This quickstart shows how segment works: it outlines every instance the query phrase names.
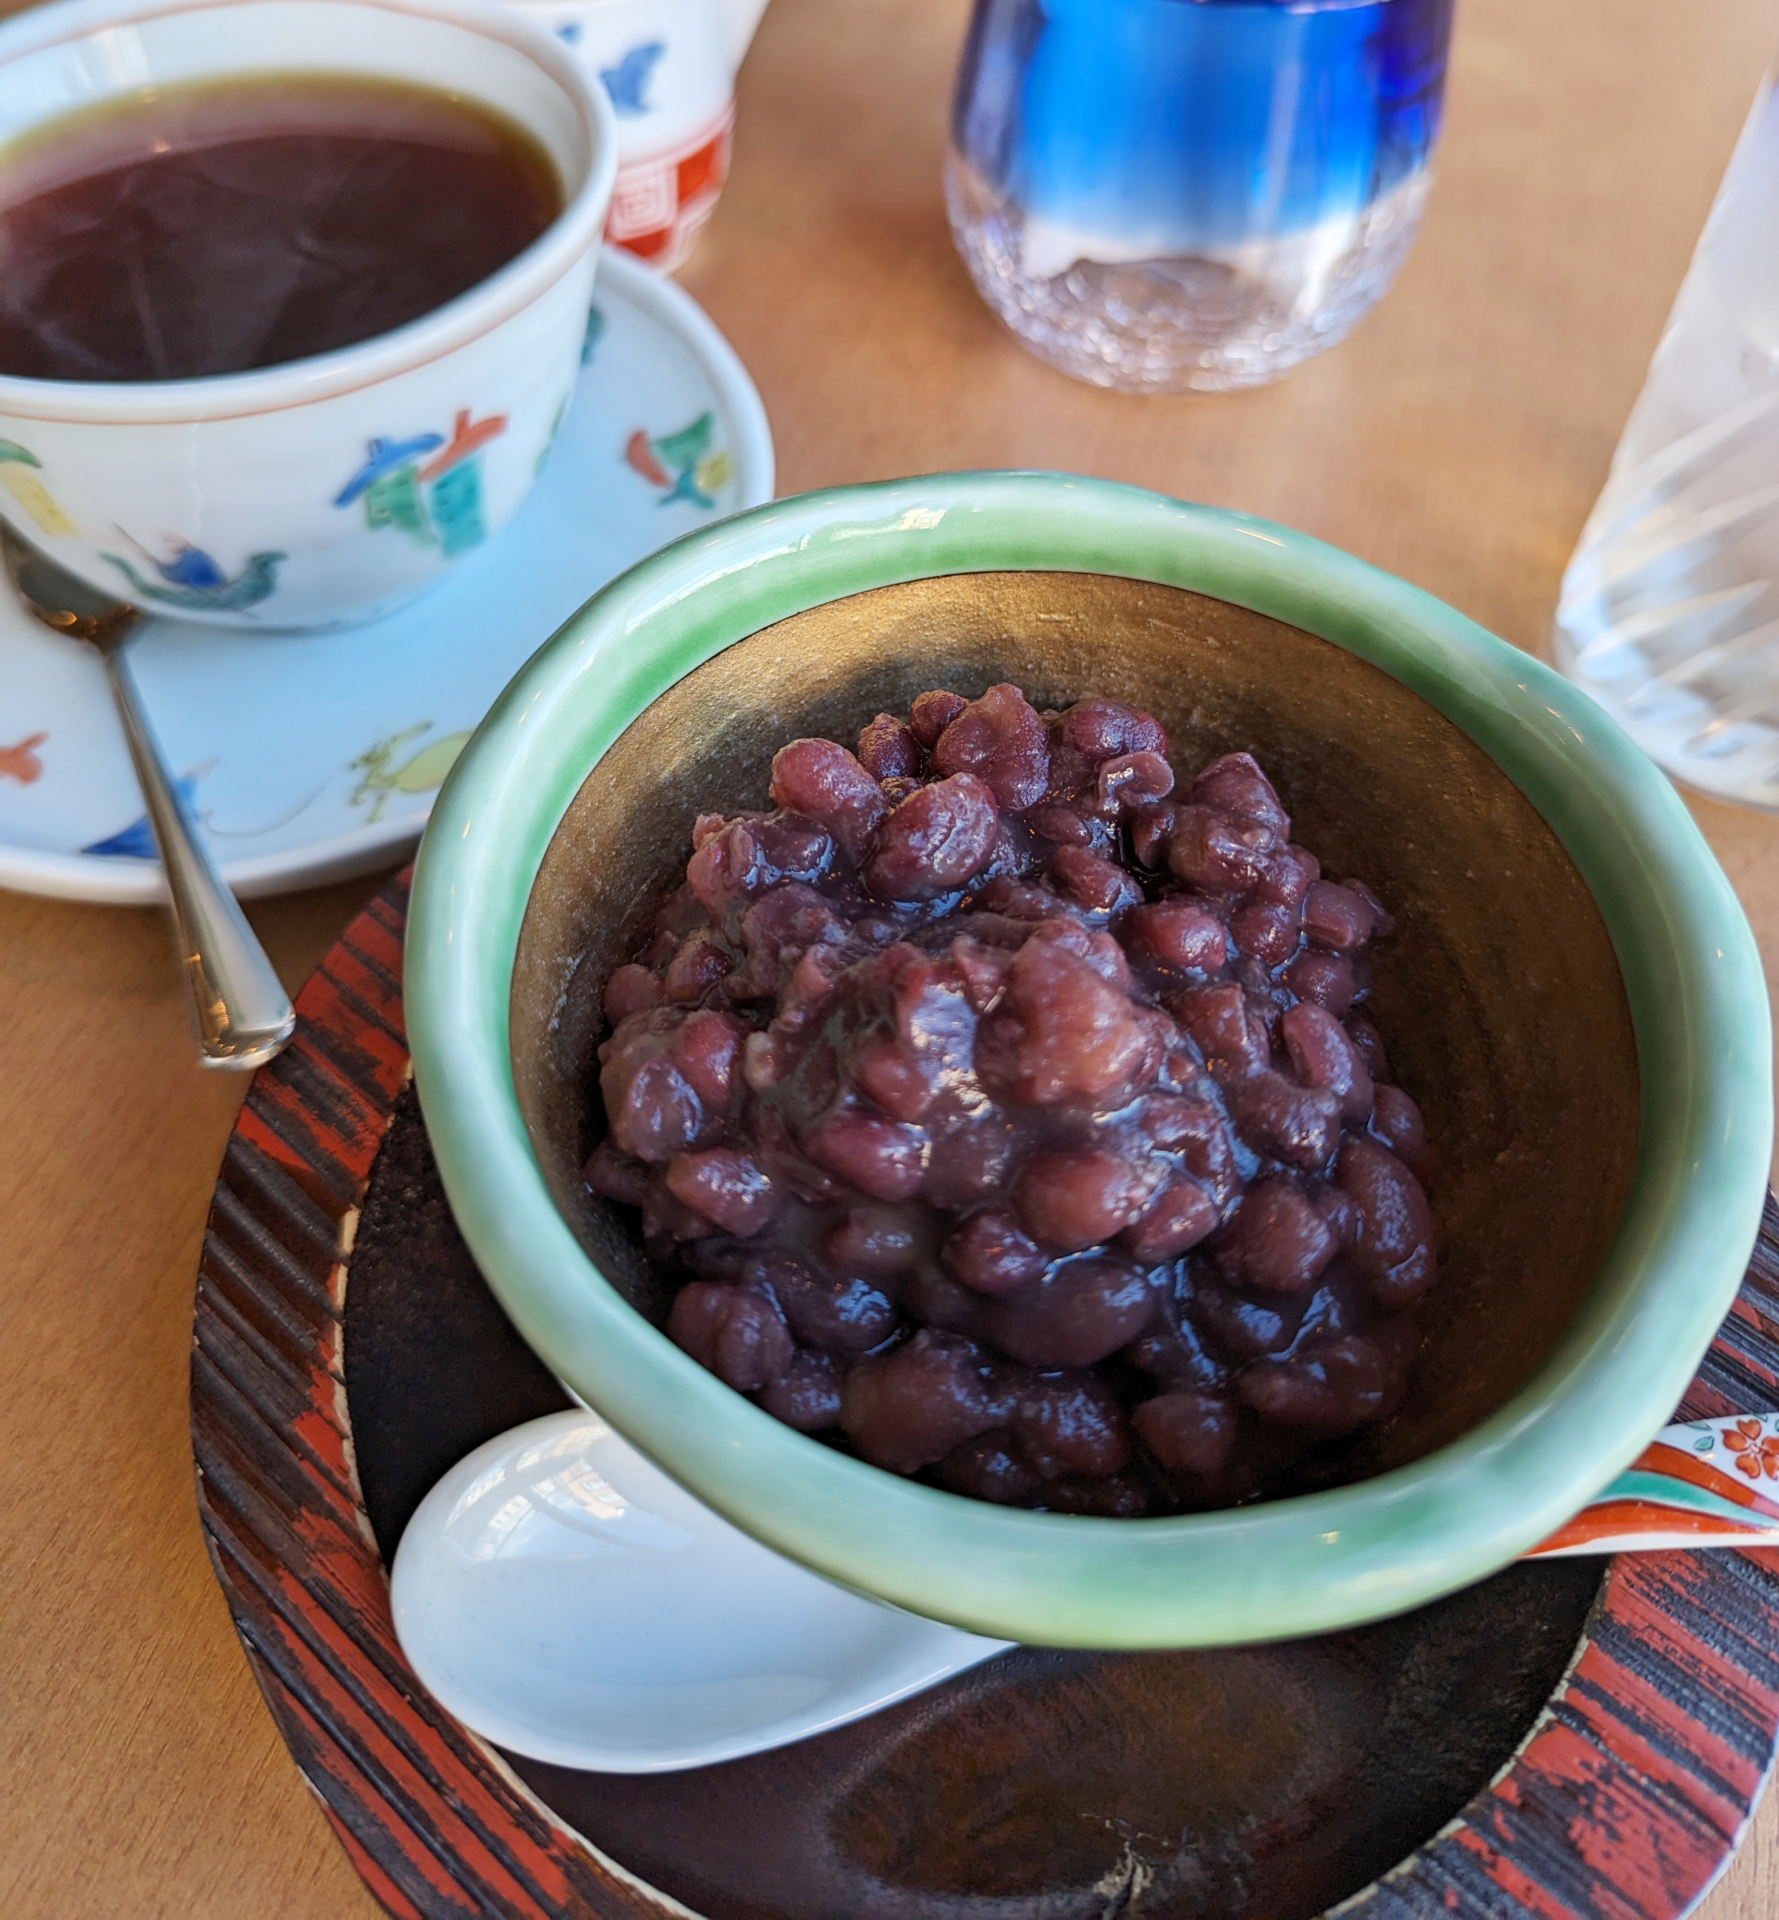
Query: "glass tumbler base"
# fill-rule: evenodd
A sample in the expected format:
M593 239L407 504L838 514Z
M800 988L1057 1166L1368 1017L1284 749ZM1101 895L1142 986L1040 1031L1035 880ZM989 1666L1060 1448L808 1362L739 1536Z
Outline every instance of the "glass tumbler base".
M1228 391L1266 384L1340 341L1388 288L1413 243L1429 183L1425 167L1351 218L1244 247L1231 257L1175 256L1110 263L1082 258L1048 278L1025 270L1025 218L1018 206L995 193L954 150L946 155L945 194L954 241L983 299L1035 355L1082 382L1132 392Z

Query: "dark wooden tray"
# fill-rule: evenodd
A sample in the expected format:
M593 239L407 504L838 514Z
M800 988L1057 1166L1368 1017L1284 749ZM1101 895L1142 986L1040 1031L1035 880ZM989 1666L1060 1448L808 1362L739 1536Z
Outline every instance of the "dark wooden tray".
M395 1915L657 1916L690 1911L717 1920L1238 1920L1307 1920L1339 1902L1354 1916L1613 1916L1673 1920L1713 1881L1741 1836L1779 1738L1779 1549L1526 1564L1405 1618L1317 1640L1211 1653L1100 1655L1021 1649L899 1708L775 1754L665 1777L580 1774L499 1753L456 1724L417 1684L392 1637L384 1565L417 1501L445 1467L506 1426L568 1404L490 1296L452 1225L409 1085L398 987L405 876L355 922L300 998L296 1042L254 1082L220 1173L197 1290L191 1423L205 1538L255 1675L289 1746L374 1895ZM1684 1404L1686 1417L1779 1407L1779 1210L1771 1204L1742 1294Z

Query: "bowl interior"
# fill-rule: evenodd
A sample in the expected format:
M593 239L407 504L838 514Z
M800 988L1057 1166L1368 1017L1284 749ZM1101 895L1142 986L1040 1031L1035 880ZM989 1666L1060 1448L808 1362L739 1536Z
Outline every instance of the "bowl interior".
M1385 1427L1329 1450L1321 1470L1327 1484L1350 1482L1422 1457L1473 1427L1529 1379L1586 1296L1628 1194L1638 1130L1639 1088L1630 1014L1610 940L1586 885L1545 821L1492 759L1417 694L1345 649L1272 618L1178 588L1088 573L1010 572L949 575L878 588L795 614L727 648L658 697L593 767L555 832L533 886L519 941L511 997L512 1056L519 1107L555 1201L594 1263L657 1324L666 1303L620 1213L588 1191L578 1172L596 1136L592 1073L602 979L636 946L658 901L681 877L696 813L765 805L770 755L789 738L822 733L849 742L877 710L904 711L914 694L937 685L969 696L1009 679L1042 708L1101 693L1150 709L1166 726L1182 777L1225 750L1253 750L1292 811L1295 835L1333 875L1365 879L1398 917L1398 934L1379 948L1371 1007L1399 1082L1424 1108L1431 1152L1424 1178L1441 1228L1442 1278L1426 1303L1423 1345L1403 1410Z

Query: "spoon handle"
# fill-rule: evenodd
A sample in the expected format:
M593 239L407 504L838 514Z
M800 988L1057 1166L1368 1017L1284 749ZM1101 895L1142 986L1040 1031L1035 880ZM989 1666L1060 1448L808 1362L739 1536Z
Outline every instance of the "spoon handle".
M265 952L199 839L196 823L170 773L145 714L122 649L110 649L103 658L147 812L159 848L181 954L197 1018L201 1065L251 1071L275 1056L288 1041L296 1023L293 1007Z
M1629 1551L1734 1546L1779 1546L1779 1413L1724 1416L1666 1427L1632 1466L1526 1558L1542 1558Z

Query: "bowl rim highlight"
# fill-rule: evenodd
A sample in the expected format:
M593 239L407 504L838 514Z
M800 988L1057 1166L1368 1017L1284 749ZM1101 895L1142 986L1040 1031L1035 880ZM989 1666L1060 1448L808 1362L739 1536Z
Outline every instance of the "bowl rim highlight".
M1421 590L1283 526L1102 480L1041 473L973 473L829 489L760 507L675 542L600 591L530 660L485 719L440 793L418 857L404 964L409 1043L431 1142L458 1227L522 1336L608 1421L724 1516L779 1550L848 1586L982 1634L1037 1643L1122 1648L1232 1644L1334 1630L1407 1609L1486 1576L1540 1541L1633 1459L1671 1414L1736 1293L1760 1221L1772 1145L1771 1030L1763 972L1744 913L1683 803L1659 771L1586 694ZM729 644L794 613L874 587L933 576L1007 570L1101 573L1190 589L1286 621L1358 654L1420 694L1491 755L1545 817L1595 896L1622 970L1644 1091L1633 1189L1586 1305L1530 1381L1486 1422L1414 1464L1337 1490L1215 1513L1143 1521L1073 1517L994 1507L883 1473L783 1426L679 1352L600 1276L552 1200L516 1103L509 1044L509 983L530 887L554 828L604 750L660 692Z

